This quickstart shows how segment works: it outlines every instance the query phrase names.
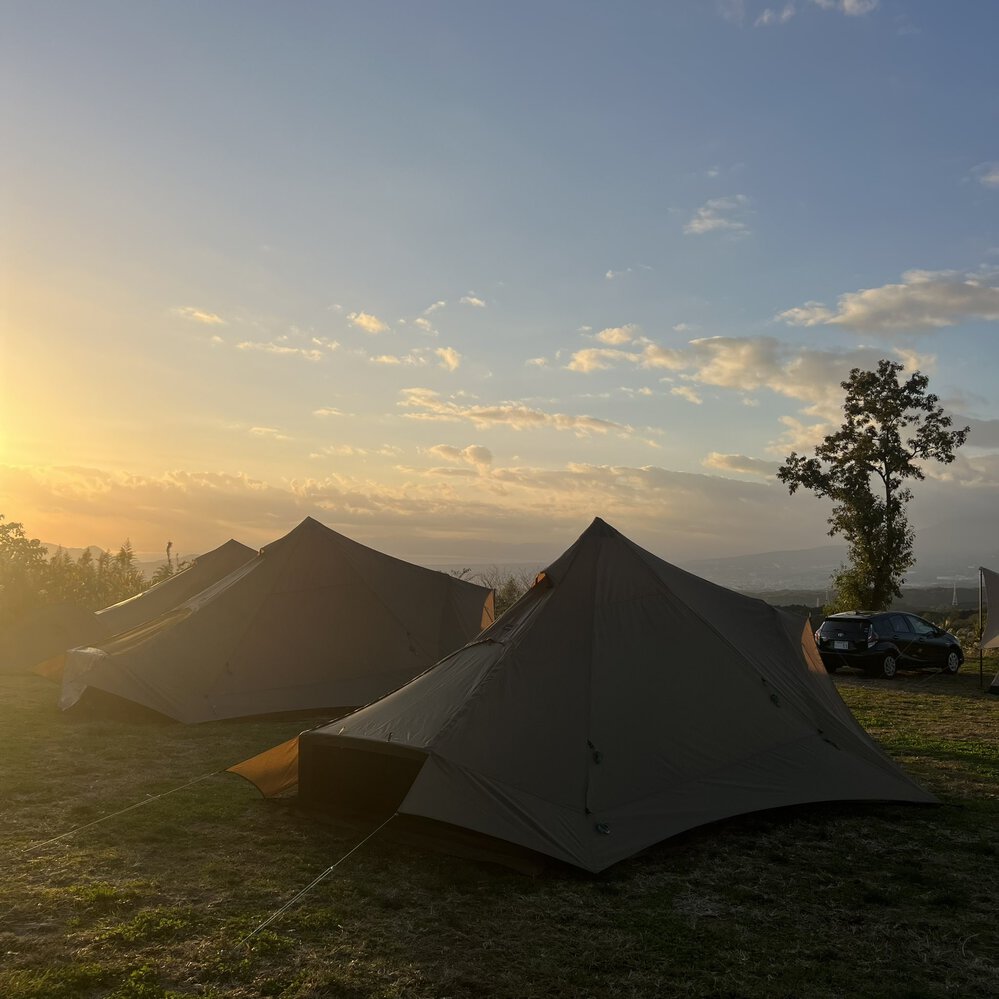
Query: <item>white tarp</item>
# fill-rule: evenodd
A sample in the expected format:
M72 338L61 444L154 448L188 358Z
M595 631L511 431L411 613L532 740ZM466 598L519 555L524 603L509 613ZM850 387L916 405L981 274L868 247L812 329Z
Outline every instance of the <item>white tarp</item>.
M981 571L985 594L987 611L982 636L982 649L999 648L999 574L983 567ZM996 614L991 614L991 608L996 608Z

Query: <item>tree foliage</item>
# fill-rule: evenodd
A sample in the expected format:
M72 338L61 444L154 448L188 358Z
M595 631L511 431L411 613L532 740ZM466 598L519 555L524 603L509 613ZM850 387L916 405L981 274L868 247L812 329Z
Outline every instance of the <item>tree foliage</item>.
M900 382L901 364L882 359L874 372L855 368L841 385L846 393L843 409L845 420L838 432L826 436L811 458L791 452L776 474L792 495L800 486L834 501L828 534L844 536L849 545L849 562L832 578L837 591L836 609L884 610L901 594L900 586L913 562L913 533L904 511L913 494L905 482L924 479L923 463L932 461L950 464L970 429L950 430L952 422L939 405L937 396L927 392L928 378L917 371Z
M452 570L450 574L460 579L469 579L494 590L494 609L497 618L517 601L535 582L535 574L525 569L513 570L504 570L497 566L493 566L475 574L469 567L458 570Z
M166 553L166 561L158 567L150 579L150 585L157 584L171 577L184 569L188 568L191 564L190 560L185 559L181 560L179 556L172 556L173 542L168 540L165 551Z
M115 555L105 550L95 558L91 549L85 549L76 560L61 548L49 557L48 548L37 539L28 538L21 523L7 522L0 513L0 629L13 624L34 608L48 604L68 602L93 610L108 606L142 591L148 585L137 563L130 541L126 540Z

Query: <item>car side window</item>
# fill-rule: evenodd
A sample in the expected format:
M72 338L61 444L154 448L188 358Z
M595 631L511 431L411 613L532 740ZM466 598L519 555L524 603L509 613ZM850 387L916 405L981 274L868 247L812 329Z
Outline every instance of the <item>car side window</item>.
M910 633L911 629L905 616L896 614L889 617L890 625L894 632L899 633Z
M936 631L935 626L926 621L914 616L907 616L911 625L911 629L918 635L933 635Z

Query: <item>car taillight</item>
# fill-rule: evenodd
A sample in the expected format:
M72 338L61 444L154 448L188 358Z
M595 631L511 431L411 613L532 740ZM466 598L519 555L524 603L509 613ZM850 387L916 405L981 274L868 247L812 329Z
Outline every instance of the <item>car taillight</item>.
M871 648L877 644L880 639L877 633L872 629L869 633L867 637L867 644L868 648Z
M817 645L820 644L821 640L820 631L816 630L813 637Z

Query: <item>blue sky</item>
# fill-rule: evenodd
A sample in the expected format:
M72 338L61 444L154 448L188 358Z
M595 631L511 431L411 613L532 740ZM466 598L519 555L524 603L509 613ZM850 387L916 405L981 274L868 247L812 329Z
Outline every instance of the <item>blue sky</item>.
M310 515L362 541L414 560L541 561L563 549L597 514L670 560L824 544L826 507L805 495L789 497L772 473L789 449L807 449L836 424L843 377L886 356L926 372L946 407L974 430L955 465L930 470L911 509L915 526L994 514L999 473L999 407L993 402L999 298L999 81L992 50L999 14L992 4L830 0L639 3L29 3L3 4L3 328L0 406L0 511L49 541L116 547L127 535L139 551L208 549L230 537L261 545Z

